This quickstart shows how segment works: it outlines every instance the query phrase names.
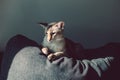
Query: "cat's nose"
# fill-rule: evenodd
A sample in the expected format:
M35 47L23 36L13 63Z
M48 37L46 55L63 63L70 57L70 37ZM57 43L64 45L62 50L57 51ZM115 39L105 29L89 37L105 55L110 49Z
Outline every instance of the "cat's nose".
M47 38L47 41L50 42L52 38L52 36L50 34Z

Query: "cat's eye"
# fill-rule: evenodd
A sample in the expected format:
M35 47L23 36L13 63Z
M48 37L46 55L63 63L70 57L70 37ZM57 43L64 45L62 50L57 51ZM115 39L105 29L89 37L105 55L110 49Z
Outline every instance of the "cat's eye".
M55 26L58 27L58 25Z
M51 33L54 34L55 34L55 32Z

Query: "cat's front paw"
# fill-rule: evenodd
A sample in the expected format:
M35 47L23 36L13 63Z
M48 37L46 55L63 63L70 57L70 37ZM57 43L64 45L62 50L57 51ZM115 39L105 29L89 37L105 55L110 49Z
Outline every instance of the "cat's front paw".
M52 54L49 54L47 58L48 58L49 61L52 61L56 59L56 56L55 55L51 53Z
M43 53L43 54L48 55L48 48L43 48L41 49Z

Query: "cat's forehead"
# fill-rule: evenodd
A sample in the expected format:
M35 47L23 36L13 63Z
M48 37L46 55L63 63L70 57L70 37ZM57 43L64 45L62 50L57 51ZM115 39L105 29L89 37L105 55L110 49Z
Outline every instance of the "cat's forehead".
M58 22L52 22L51 24L50 22L46 28L46 30L51 29L49 28L53 27L53 25L54 25Z
M55 26L54 24L53 26L51 26L48 30L47 28L47 32L54 32L59 31L61 30L56 27Z
M57 22L53 22L49 24L47 28L47 30L53 31L54 30L58 30L58 28L56 26Z

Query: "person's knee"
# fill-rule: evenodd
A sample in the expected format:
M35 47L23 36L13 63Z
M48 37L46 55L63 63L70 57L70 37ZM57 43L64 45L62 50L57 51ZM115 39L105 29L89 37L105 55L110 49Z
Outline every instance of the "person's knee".
M45 57L39 54L41 53L41 52L39 48L37 47L26 47L22 49L15 55L15 56L10 67L8 75L8 80L16 80L16 79L20 80L27 79L25 80L30 80L29 77L29 75L34 75L35 73L33 72L37 72L37 69L42 69L43 65L44 67L45 62L42 60L45 60ZM18 79L19 76L20 79ZM38 73L40 74L39 71Z
M44 65L46 61L46 60L45 56L41 55L40 56L41 52L40 49L37 47L32 47L28 46L30 47L26 47L20 50L15 56L12 62L12 65L20 67L21 65L22 68L22 64L24 68L26 65L26 68L29 64L31 67L31 64L36 63L34 64L39 63L42 65ZM20 66L18 66L19 64Z
M15 59L25 61L29 61L29 59L31 59L35 56L39 56L41 52L39 48L37 47L26 47L22 49L16 54Z

